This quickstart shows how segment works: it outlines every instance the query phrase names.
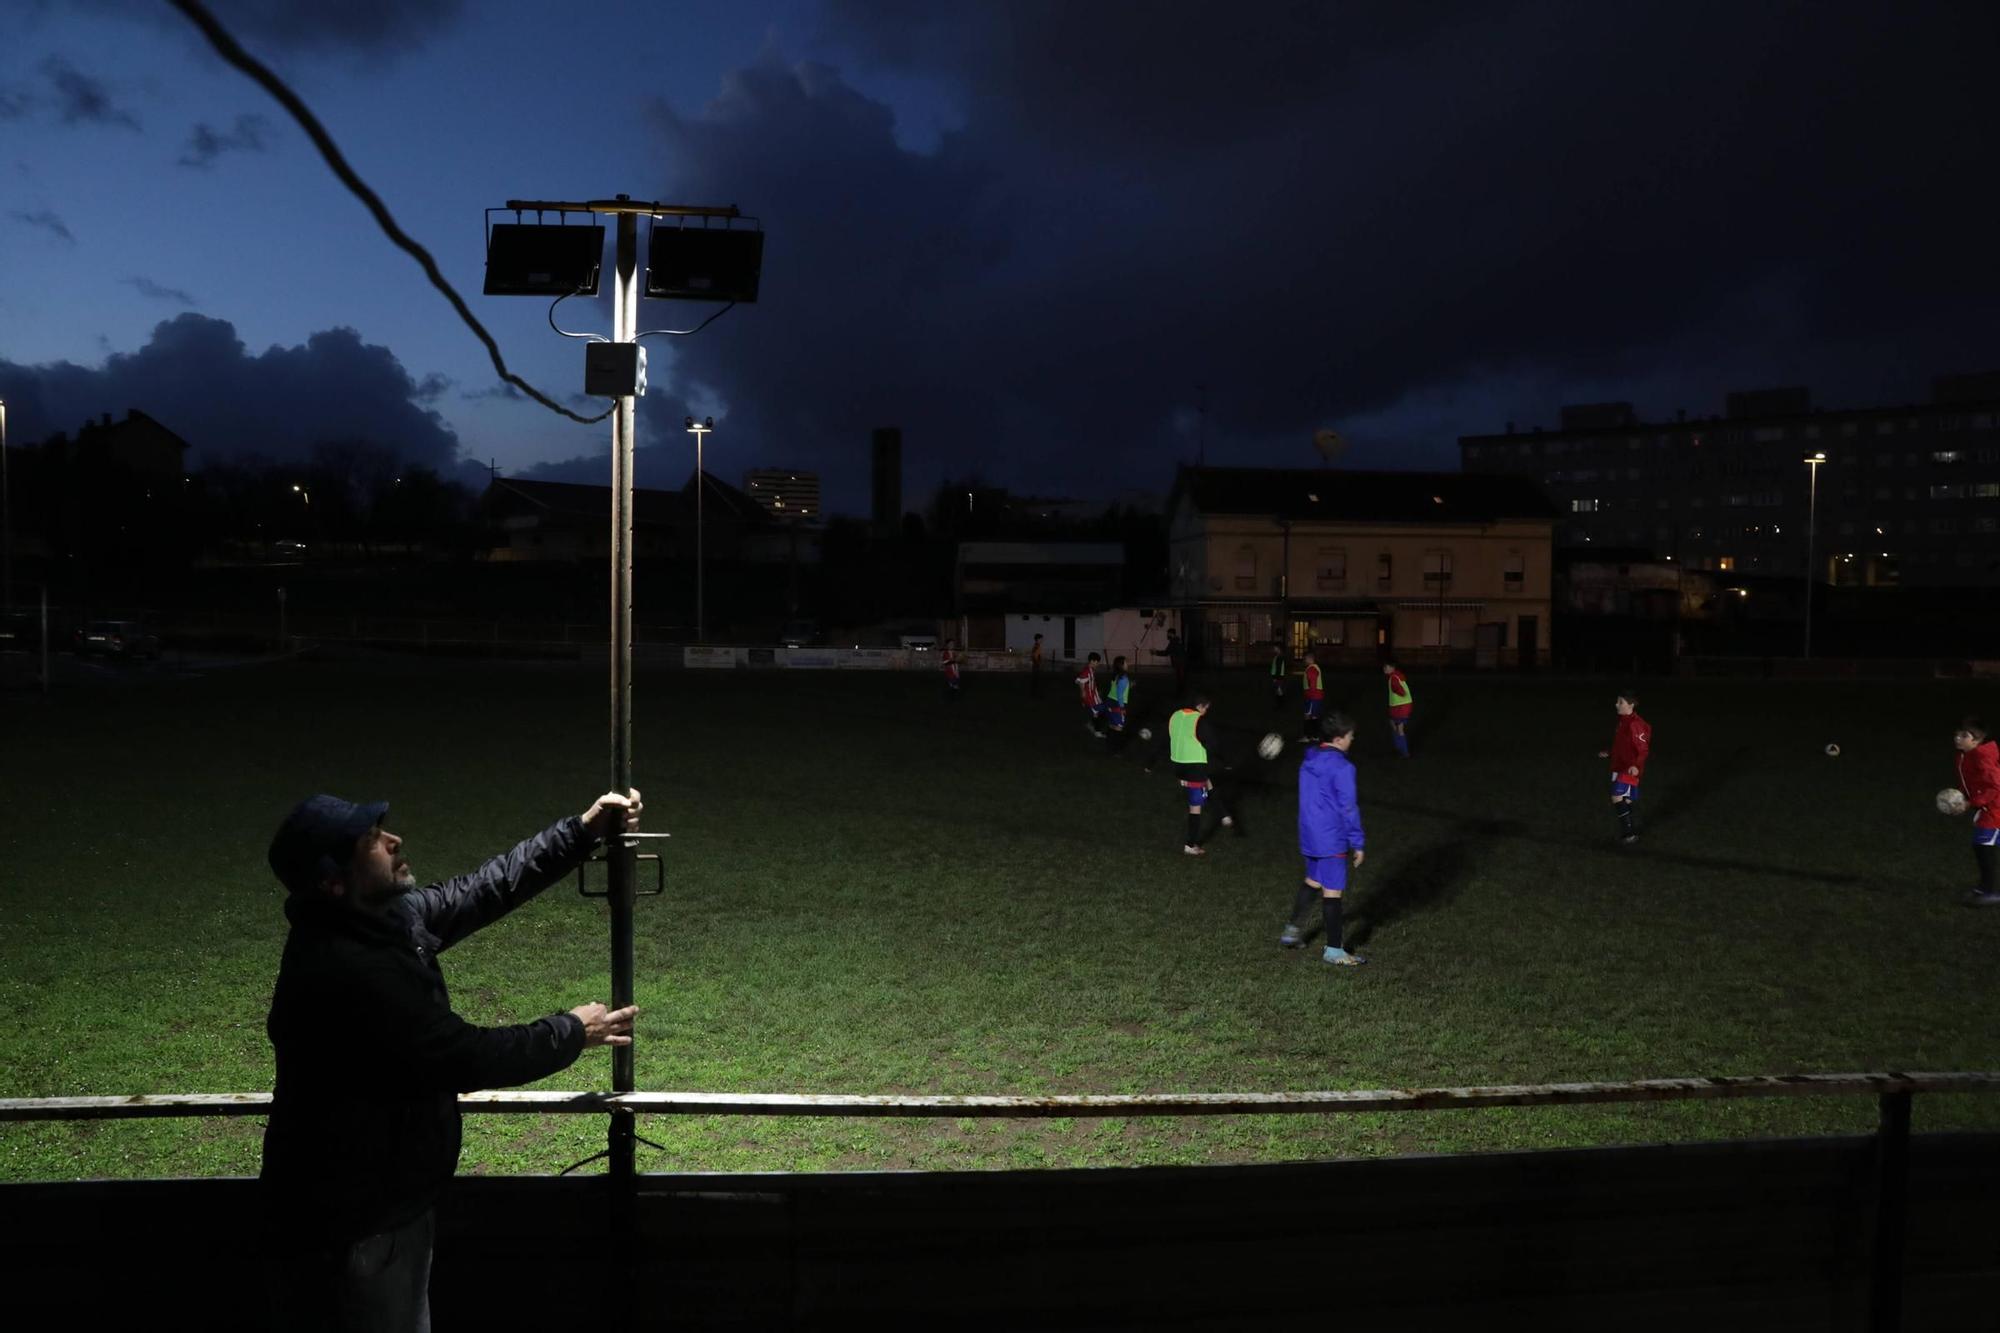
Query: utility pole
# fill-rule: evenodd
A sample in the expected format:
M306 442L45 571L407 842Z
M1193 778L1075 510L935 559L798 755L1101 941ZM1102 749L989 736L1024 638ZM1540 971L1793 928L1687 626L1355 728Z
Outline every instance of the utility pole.
M632 546L636 395L618 397L613 416L613 502L611 544L611 790L627 794L632 786ZM634 957L635 851L628 839L612 838L606 848L612 953L612 1009L620 1009L634 1003ZM617 212L613 294L613 342L636 343L637 298L637 210ZM616 1244L630 1247L635 1209L635 1123L631 1113L612 1114L607 1147L614 1213L620 1222ZM612 1047L613 1093L635 1091L633 1047Z

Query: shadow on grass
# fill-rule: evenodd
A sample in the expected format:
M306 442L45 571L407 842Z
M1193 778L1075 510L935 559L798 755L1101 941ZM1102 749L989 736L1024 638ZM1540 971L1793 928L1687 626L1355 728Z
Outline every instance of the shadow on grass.
M1476 821L1466 826L1467 836L1424 850L1399 862L1378 880L1368 877L1366 862L1355 881L1354 910L1345 927L1348 947L1364 946L1380 928L1447 905L1456 897L1480 853L1495 840L1524 835L1526 827L1514 821Z
M1627 849L1616 844L1609 830L1603 840L1533 832L1524 824L1513 821L1490 821L1481 826L1505 831L1497 836L1519 839L1543 846L1593 853L1612 854L1696 869L1725 870L1831 885L1853 887L1867 883L1863 876L1841 872L1808 869L1743 859L1701 855L1649 847L1643 838L1637 846ZM1365 806L1393 809L1407 813L1461 823L1462 812L1406 801L1380 799L1367 802ZM1679 809L1684 813L1690 803L1682 803Z
M1742 775L1748 766L1753 750L1743 745L1730 751L1683 782L1671 788L1663 798L1648 811L1642 801L1638 807L1642 825L1670 825L1688 813L1708 803L1720 791Z

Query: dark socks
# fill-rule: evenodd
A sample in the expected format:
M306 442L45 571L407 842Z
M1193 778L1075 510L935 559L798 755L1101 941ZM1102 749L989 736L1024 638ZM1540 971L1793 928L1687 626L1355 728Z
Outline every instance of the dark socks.
M1321 896L1320 888L1310 883L1302 883L1296 896L1294 905L1289 918L1290 924L1303 930L1309 923L1309 914L1313 901Z
M1975 844L1974 850L1979 872L1979 887L1982 893L1995 893L1996 875L1996 860L2000 860L2000 847Z
M1620 802L1617 810L1620 833L1622 837L1629 837L1636 836L1636 826L1634 805L1631 801Z
M1187 817L1187 829L1186 844L1191 845L1199 845L1199 836L1201 817L1200 812L1190 812Z
M1322 910L1325 929L1325 947L1343 948L1343 921L1342 898L1338 896L1322 896Z

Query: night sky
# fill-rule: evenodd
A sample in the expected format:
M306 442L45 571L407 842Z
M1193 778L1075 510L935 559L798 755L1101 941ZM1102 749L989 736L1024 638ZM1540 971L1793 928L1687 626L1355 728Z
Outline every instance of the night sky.
M540 0L214 0L213 11L316 110L350 160L493 329L515 370L561 399L581 389L582 345L549 331L545 300L482 297L482 211L509 198L641 197L739 205L767 229L762 301L730 312L696 339L649 339L652 390L642 404L640 485L679 485L692 462L684 415L715 416L706 458L727 479L764 463L820 469L834 510L865 510L868 430L901 425L911 508L941 477L973 474L1020 491L1101 498L1164 489L1205 433L1208 462L1306 465L1316 427L1340 428L1355 466L1455 467L1457 435L1553 423L1561 402L1632 400L1648 417L1717 412L1728 389L1805 382L1824 407L1922 400L1933 374L2000 368L2000 257L1994 253L2000 5L1823 3L967 3L859 0L550 4ZM324 166L297 125L162 0L0 0L0 387L15 444L137 406L196 445L192 458L301 458L320 440L371 439L478 485L491 458L508 474L608 480L608 426L577 426L501 389L479 343ZM712 308L648 302L640 327L690 326ZM568 328L607 329L609 301L564 303Z

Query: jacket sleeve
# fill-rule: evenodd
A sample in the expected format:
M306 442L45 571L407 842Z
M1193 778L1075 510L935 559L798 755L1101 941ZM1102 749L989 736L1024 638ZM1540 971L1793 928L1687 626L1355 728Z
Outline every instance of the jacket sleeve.
M571 1013L552 1014L525 1024L484 1028L468 1022L422 991L409 979L377 973L370 980L350 1008L360 1040L381 1043L369 1064L401 1071L397 1078L430 1090L460 1092L515 1086L540 1079L570 1066L583 1051L583 1023Z
M1650 725L1635 725L1630 728L1628 733L1632 747L1633 756L1632 765L1643 768L1649 755L1651 738Z
M423 923L439 940L441 951L510 912L571 872L588 854L593 842L579 818L571 815L468 874L423 887L412 896Z
M1350 765L1336 771L1332 783L1332 796L1342 830L1344 831L1349 850L1362 850L1365 843L1364 831L1358 809L1357 782L1354 769Z

